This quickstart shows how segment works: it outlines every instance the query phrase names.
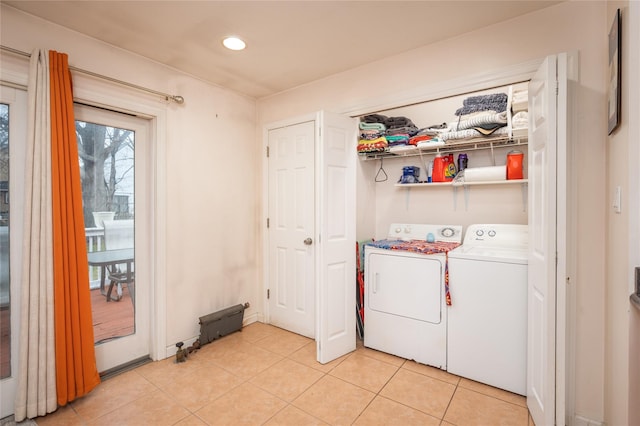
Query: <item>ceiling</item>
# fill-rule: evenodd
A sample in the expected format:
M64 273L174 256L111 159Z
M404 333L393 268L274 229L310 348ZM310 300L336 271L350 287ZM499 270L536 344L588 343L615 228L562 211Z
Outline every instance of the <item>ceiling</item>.
M183 71L204 80L256 98L264 97L371 62L503 21L559 3L555 1L500 0L495 1L255 1L55 1L1 0L7 5ZM241 36L247 44L245 51L229 51L220 44L223 37L231 34Z

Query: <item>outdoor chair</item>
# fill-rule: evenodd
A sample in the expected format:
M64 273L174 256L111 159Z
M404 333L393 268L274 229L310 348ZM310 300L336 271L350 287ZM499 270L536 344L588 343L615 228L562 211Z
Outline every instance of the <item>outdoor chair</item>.
M134 220L104 220L104 241L106 250L134 249ZM122 295L122 285L125 284L129 291L132 300L135 304L135 282L134 263L131 262L129 274L127 271L127 263L115 264L106 267L109 284L109 288L107 292L107 300L110 300L114 285L117 290L118 298L112 300L119 300Z

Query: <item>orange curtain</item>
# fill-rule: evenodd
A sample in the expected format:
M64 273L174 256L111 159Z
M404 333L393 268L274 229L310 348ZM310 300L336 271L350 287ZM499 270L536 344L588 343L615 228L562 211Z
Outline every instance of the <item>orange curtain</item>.
M55 343L56 365L56 385L58 405L62 406L87 393L101 382L96 366L91 305L82 202L82 194L73 105L72 87L67 55L50 50L49 55L50 81L51 128L53 235Z

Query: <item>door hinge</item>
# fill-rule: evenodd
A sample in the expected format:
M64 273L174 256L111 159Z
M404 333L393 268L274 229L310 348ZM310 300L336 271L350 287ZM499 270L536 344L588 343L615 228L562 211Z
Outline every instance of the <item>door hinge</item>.
M266 157L269 158L270 151L269 150L269 146L267 146L266 149Z
M269 228L270 224L270 220L268 217L266 220L266 227Z
M270 299L270 289L267 289L267 299Z

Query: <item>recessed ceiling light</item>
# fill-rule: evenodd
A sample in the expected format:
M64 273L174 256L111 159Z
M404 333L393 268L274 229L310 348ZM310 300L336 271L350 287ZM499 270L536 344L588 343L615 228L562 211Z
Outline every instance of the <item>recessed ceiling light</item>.
M242 50L246 47L246 43L242 40L240 38L233 36L229 36L231 37L226 37L223 41L223 45L229 49L232 50Z

